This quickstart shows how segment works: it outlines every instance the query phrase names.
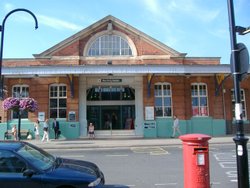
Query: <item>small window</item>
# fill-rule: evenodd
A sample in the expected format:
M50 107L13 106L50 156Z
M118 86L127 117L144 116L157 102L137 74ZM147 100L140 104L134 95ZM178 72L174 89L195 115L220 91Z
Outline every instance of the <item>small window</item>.
M135 93L134 89L126 86L93 86L93 87L87 90L87 100L90 101L104 101L121 100L134 100L135 98Z
M67 102L67 94L66 85L62 84L58 84L60 85L51 85L50 88L50 95L49 93L50 98L49 102L50 102L49 106L49 110L50 118L66 118Z
M207 89L207 85L203 83L195 83L191 85L192 103L192 115L195 116L208 116L208 98Z
M155 109L156 117L171 117L172 115L172 95L171 84L167 83L156 83L154 87L155 105Z

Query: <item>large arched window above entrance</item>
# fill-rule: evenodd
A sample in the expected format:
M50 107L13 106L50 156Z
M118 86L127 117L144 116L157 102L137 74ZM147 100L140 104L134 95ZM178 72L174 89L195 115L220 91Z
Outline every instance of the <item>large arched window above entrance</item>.
M116 100L134 100L135 98L134 89L127 86L93 86L93 87L87 90L87 100L90 101L99 101Z
M134 44L130 38L121 32L115 31L114 30L112 34L110 34L105 31L97 34L90 39L86 45L86 47L84 51L84 55L89 57L108 56L136 56L137 52Z

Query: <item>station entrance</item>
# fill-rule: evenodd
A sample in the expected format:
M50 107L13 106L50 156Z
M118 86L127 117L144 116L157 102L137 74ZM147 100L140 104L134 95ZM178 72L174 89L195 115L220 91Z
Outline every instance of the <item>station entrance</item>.
M113 86L94 86L87 90L87 117L88 125L91 121L94 125L96 130L134 130L135 108L135 98L134 89L127 86L117 86L111 85Z
M118 106L116 105L112 106L108 105L109 106L87 106L87 115L88 121L93 123L95 126L95 130L129 130L134 129L135 108L134 105L122 105Z

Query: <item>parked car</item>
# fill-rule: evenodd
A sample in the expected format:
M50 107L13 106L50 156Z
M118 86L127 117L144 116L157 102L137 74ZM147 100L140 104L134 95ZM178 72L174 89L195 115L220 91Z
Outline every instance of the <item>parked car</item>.
M0 141L0 187L3 188L65 188L103 187L102 186L105 182L104 176L98 166L93 163L85 161L79 160L68 159L54 156L39 148L29 143L22 141Z

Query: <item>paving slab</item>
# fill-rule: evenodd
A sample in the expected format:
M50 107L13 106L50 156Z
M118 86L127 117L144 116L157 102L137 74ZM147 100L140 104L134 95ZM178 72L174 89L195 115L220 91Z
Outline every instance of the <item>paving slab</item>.
M154 139L142 138L127 138L129 139L124 138L120 139L119 138L111 139L113 138L105 139L92 139L92 140L85 138L80 138L82 139L66 140L55 140L53 139L48 142L42 142L39 140L32 140L26 141L44 149L81 149L102 148L107 148L128 147L150 146L167 146L182 145L182 141L180 139L176 138L165 138L157 139L159 138ZM227 136L223 137L213 137L209 140L209 144L224 144L226 143L231 144L229 143L234 144L233 137L234 136Z

